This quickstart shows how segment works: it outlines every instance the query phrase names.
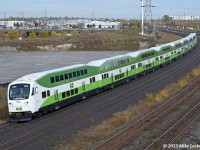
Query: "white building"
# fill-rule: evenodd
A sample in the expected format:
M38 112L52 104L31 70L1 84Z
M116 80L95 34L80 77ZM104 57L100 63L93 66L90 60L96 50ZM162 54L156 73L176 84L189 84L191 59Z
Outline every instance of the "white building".
M174 21L184 20L188 20L192 21L195 20L199 20L200 18L200 16L190 16L182 15L178 15L176 16L170 16L170 19Z
M24 23L24 21L0 21L0 26L4 26L8 28L14 28L15 26L13 25L19 23L19 25L23 25Z
M92 26L95 28L108 28L119 29L120 27L120 22L116 22L106 21L87 21L89 22L85 22L85 28L88 28L89 26L93 27Z

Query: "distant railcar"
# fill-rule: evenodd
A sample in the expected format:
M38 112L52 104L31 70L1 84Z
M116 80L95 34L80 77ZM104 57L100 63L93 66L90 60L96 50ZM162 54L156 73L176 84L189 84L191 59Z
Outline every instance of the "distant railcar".
M123 55L93 61L86 64L80 64L52 70L26 75L9 84L8 89L8 98L9 116L12 121L26 121L38 116L71 104L101 92L119 85L155 70L166 65L188 53L188 52L194 48L197 43L197 37L195 33L192 33L188 36L179 40L159 46L144 50L140 50Z

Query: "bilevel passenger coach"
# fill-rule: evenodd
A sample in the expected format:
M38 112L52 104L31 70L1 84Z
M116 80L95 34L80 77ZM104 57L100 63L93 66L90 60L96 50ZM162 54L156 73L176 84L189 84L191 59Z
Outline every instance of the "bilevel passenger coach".
M188 36L176 41L159 46L150 48L151 49L140 50L123 55L93 61L86 64L82 64L65 67L27 75L18 79L15 81L9 84L8 91L8 100L9 114L11 121L25 121L30 120L35 117L37 117L52 111L79 101L96 94L124 83L153 71L180 58L190 52L194 48L197 43L197 37L195 33L192 33Z

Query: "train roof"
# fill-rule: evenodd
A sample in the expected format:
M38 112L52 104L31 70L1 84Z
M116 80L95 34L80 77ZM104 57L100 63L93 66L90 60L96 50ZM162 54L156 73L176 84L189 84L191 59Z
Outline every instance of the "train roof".
M139 55L149 51L159 51L160 50L160 46L156 46L158 47L154 47L147 49L134 51L134 52L128 53L125 55L132 57L138 57Z
M22 81L34 81L45 75L56 72L61 71L67 70L69 69L81 67L86 65L84 64L76 64L78 65L74 65L60 68L56 69L49 70L36 73L29 74L22 77L16 80L17 82Z
M127 56L125 55L119 55L117 56L111 57L103 59L95 60L88 63L87 65L90 66L98 67L106 63L106 62L118 59L123 58L127 58Z

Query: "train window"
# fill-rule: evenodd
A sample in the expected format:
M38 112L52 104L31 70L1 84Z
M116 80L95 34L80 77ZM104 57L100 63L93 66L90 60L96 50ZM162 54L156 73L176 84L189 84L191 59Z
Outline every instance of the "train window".
M92 78L90 78L90 83L92 83Z
M64 76L62 75L60 75L60 80L63 81L64 80Z
M165 60L169 60L170 58L170 56L169 56L165 58Z
M104 75L102 73L102 79L104 79Z
M50 90L47 90L47 95L49 98L50 94Z
M36 86L35 91L36 95L38 92L38 88Z
M93 82L95 82L95 77L92 78Z
M131 68L131 70L135 69L135 65L132 65Z
M32 97L35 93L34 86L32 89L32 95L31 93Z
M84 69L84 73L87 74L87 69Z
M84 71L82 69L81 71L81 75L84 75Z
M127 58L127 62L129 62L129 58Z
M163 56L160 56L160 59L163 59Z
M104 74L104 78L106 78L106 74Z
M69 78L72 78L72 73L69 73Z
M74 95L74 90L71 90L71 95Z
M55 76L56 82L59 82L59 76Z
M53 77L50 78L51 83L54 83L55 82L55 78Z
M151 64L147 64L146 67L146 68L150 68L151 66Z
M141 67L142 65L142 63L140 63L139 62L138 67Z
M62 95L63 100L66 96L66 92L63 92Z
M75 89L75 94L78 94L78 88Z
M155 61L158 61L159 59L159 57L156 57Z
M42 94L42 98L46 98L46 91L43 91Z
M77 76L80 76L80 71L77 71Z
M73 77L76 77L76 72L73 72Z
M70 91L67 91L67 97L71 96L70 95Z
M63 75L65 76L65 80L69 79L68 78L68 74Z
M108 79L109 75L107 72L107 77Z
M170 53L173 54L173 52Z

